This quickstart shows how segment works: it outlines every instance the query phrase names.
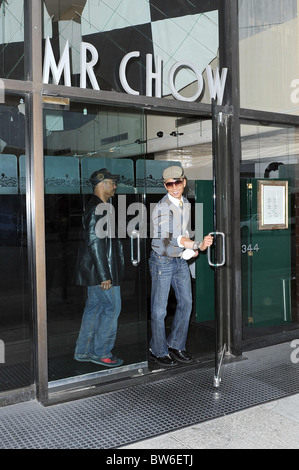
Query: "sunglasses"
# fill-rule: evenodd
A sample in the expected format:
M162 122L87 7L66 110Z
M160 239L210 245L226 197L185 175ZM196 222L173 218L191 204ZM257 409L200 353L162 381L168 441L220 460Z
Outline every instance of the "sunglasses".
M165 185L167 188L171 188L173 186L177 187L182 185L183 184L183 180L181 179L179 180L177 180L173 182L169 182L165 183Z

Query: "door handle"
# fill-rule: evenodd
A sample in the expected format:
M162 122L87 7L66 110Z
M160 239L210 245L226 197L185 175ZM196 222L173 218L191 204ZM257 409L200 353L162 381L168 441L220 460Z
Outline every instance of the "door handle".
M135 265L135 267L139 266L140 262L140 234L137 230L133 230L131 233L131 261L134 267ZM137 258L134 257L134 239L137 239Z
M211 260L211 247L208 247L207 253L208 261L209 265L213 267L220 267L224 265L226 261L225 242L225 235L223 232L219 232L215 231L217 232L211 232L208 234L215 237L220 236L222 237L222 258L221 262L217 263L213 263Z

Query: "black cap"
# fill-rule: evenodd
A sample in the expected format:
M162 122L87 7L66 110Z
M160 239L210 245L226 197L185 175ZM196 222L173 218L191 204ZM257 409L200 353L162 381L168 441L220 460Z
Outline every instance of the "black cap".
M90 177L90 181L93 187L94 187L98 184L107 179L110 179L115 181L118 179L119 175L112 174L105 168L103 168L92 173L92 174Z

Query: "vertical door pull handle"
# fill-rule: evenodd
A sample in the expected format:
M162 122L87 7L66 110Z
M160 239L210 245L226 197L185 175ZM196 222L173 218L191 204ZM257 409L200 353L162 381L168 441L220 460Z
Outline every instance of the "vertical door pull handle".
M215 267L220 267L224 265L226 261L225 242L225 234L222 232L214 231L216 232L210 232L209 235L214 236L214 242L216 241L215 238L218 236L222 237L222 258L220 262L218 263L213 263L211 260L211 247L208 247L207 252L208 262L210 266Z
M131 233L131 261L134 267L135 265L135 267L139 266L140 262L140 234L137 230L133 230ZM137 258L135 258L134 253L134 239L137 239Z

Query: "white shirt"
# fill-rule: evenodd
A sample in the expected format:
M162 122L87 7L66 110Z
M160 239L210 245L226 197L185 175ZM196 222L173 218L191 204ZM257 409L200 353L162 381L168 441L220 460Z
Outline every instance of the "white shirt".
M181 202L183 205L183 201L182 198L180 199L174 197L169 194L168 193L168 197L173 204L177 207L179 207ZM183 235L181 235L177 237L177 241L178 245L180 248L184 248L184 246L180 243L182 236Z

